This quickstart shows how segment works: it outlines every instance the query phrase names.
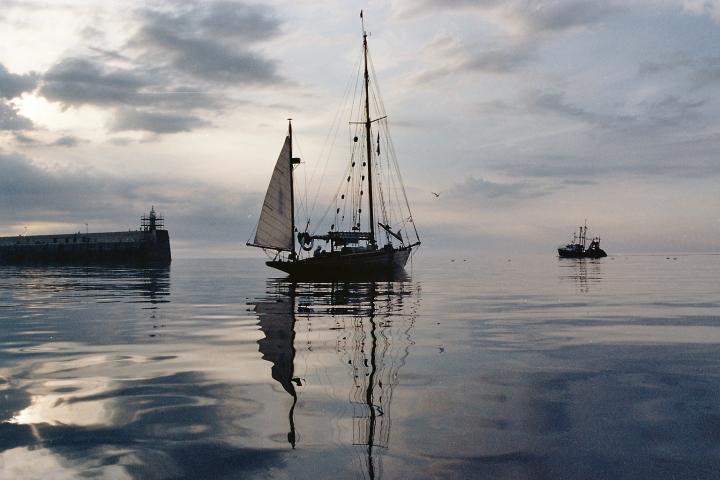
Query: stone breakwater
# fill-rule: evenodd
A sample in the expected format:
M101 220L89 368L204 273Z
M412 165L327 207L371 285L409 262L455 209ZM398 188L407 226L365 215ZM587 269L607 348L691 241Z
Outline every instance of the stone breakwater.
M135 231L95 233L84 233L45 235L0 237L0 261L8 263L19 262L100 262L104 261L121 262L170 262L171 258L169 235L167 230Z

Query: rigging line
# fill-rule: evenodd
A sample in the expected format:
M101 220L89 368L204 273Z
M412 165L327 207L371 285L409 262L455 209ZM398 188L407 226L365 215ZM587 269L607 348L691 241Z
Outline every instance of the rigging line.
M307 207L308 178L307 177L307 167L302 169L305 187L302 195L303 199L299 199L300 208L305 212L304 217L300 211L300 216L306 220L309 220L309 213ZM293 137L293 141L294 145L297 149L300 159L305 158L298 138L296 133L294 131ZM299 164L296 168L300 168ZM297 228L297 224L293 227Z
M319 183L320 186L323 183L337 138L341 123L342 112L347 108L348 99L353 85L353 75L351 75L346 85L341 102L336 112L331 128L326 137L320 156L321 164L325 149L331 138L332 140L328 149ZM311 215L314 211L320 194L320 188L317 189L310 211ZM362 59L361 55L356 62L354 70L359 71ZM357 88L359 73L354 75L355 79L355 86L354 91L356 92ZM314 171L310 183L312 184L314 180L316 171Z
M374 85L377 92L377 97L380 104L381 110L384 115L386 111L382 95L380 89L380 85L377 79L375 68L371 58L370 61L370 65L372 74L374 81Z
M371 57L369 55L369 63L371 75L373 82L372 81L373 88L375 95L376 108L381 116L386 114L385 108L381 93L380 88L375 69L374 64Z
M372 58L368 56L370 69L373 80L372 85L374 96L373 98L375 106L380 115L384 115L385 111L385 107L380 90L380 88ZM399 175L399 169L396 155L393 147L391 148L387 148L387 150L390 155L392 161L387 163L393 163ZM386 117L381 123L384 127L387 147L388 142L392 142ZM405 191L404 185L402 181L402 177L399 177L400 184L404 193L408 210L411 219L413 214L410 212L409 205ZM400 208L403 219L403 227L405 227L404 216L402 213L402 208ZM417 231L413 221L413 225L417 237ZM402 203L398 201L399 207Z
M337 207L333 206L336 204L337 198L345 182L345 177L350 174L351 170L350 164L346 169L345 174L342 178L337 188L334 196L322 216L317 225L320 226L327 216L331 208L336 209ZM314 229L313 232L314 233L318 230Z
M381 125L384 130L386 134L384 140L385 140L384 144L389 156L391 157L388 163L388 175L391 180L392 184L392 191L394 195L394 200L398 210L399 210L398 214L400 218L399 222L401 226L404 230L406 227L405 216L403 211L402 204L399 197L399 186L396 178L392 175L390 175L390 162L394 161L388 143L389 133L386 119Z
M417 240L420 241L418 232L414 221L407 194L405 186L399 166L399 162L397 161L397 157L392 137L388 136L389 141L392 152L393 158L395 159L394 164L395 169L401 186L403 195L407 209L410 214L410 218Z

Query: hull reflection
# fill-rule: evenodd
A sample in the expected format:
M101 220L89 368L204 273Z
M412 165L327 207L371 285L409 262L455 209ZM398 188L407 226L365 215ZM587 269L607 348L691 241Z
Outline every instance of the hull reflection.
M336 282L299 282L286 279L268 281L267 297L253 304L264 339L257 341L263 359L272 362L272 376L292 398L288 414L289 427L288 440L292 448L301 448L303 443L296 429L296 405L304 387L313 388L321 377L317 373L321 371L327 376L326 368L340 369L346 379L346 387L332 385L333 389L346 390L353 417L339 420L352 422L352 444L356 447L363 473L371 478L380 478L382 469L382 456L377 451L391 448L391 408L393 393L413 344L412 335L419 298L419 287L411 282L392 281ZM332 366L313 363L315 344L322 341L334 342L338 363ZM305 367L304 375L298 375L296 365ZM325 329L312 330L312 325L328 325ZM302 345L295 341L299 337L304 338Z

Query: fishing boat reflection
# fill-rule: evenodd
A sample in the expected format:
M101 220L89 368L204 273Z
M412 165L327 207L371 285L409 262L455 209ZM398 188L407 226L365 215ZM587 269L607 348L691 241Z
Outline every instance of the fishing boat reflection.
M289 431L287 437L292 448L302 444L295 420L298 398L304 388L317 386L347 392L352 412L352 418L340 418L339 422L352 421L352 444L358 447L364 472L371 478L379 478L382 459L376 449L389 449L392 417L391 408L394 388L398 385L400 372L413 346L412 333L419 300L419 287L411 282L401 281L376 282L302 283L285 280L270 280L267 286L267 298L253 304L264 339L257 341L262 358L272 363L271 375L292 398L288 414ZM325 365L314 352L322 350L323 346L334 349L336 361ZM315 400L305 397L303 406ZM301 365L304 369L300 375L295 367ZM299 335L303 342L295 342Z
M575 284L576 292L583 293L588 293L593 286L599 285L602 279L602 261L595 259L590 259L581 258L577 259L564 259L558 262L560 269L559 277L561 281Z

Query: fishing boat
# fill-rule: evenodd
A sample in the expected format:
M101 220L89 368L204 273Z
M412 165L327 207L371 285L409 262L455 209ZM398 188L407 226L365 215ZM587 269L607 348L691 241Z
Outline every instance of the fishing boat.
M267 189L254 237L246 245L262 248L271 257L265 264L294 276L319 276L348 277L401 272L409 259L421 242L414 222L392 142L389 135L388 124L368 50L368 35L362 23L362 53L357 72L363 79L357 86L349 111L356 113L351 118L348 139L350 146L345 173L325 213L316 221L308 201L302 203L305 213L298 213L294 178L296 169L305 163L293 155L293 127L291 119L288 120L288 130ZM297 222L299 216L303 216L301 222Z
M572 242L566 245L558 247L558 255L562 258L599 258L606 257L607 253L600 247L600 237L592 237L588 246L587 241L587 221L584 226L580 226L578 232L573 234L573 238Z

